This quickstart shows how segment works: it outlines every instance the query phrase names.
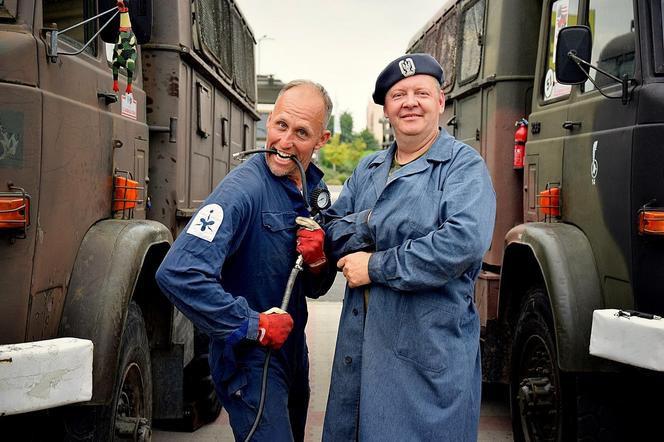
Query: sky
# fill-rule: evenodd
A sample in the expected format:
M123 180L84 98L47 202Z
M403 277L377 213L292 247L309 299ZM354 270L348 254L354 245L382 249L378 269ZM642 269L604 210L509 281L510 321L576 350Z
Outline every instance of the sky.
M390 61L405 53L409 42L443 6L445 0L235 0L250 26L258 43L256 47L257 73L270 74L285 82L300 78L307 78L321 83L328 91L334 103L334 114L338 117L344 111L352 112L354 123L353 131L358 132L366 127L366 110L378 74Z

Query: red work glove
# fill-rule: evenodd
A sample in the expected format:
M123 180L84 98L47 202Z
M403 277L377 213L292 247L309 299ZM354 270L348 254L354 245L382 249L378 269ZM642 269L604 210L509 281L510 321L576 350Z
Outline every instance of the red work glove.
M297 245L296 249L298 253L302 255L304 262L312 273L317 274L325 267L327 260L323 249L324 243L324 232L318 224L313 219L304 217L296 217L296 224L301 226L297 232Z
M284 343L293 327L293 319L288 313L278 308L274 307L263 313L259 313L258 338L258 342L262 345L278 350Z

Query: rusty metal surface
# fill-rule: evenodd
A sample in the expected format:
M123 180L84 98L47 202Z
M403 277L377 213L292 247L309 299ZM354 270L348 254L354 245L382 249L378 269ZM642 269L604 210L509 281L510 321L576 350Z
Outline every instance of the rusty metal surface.
M150 193L152 208L146 216L166 225L175 237L182 229L198 206L230 169L239 163L231 158L231 153L243 150L254 143L255 109L237 94L229 92L230 86L207 65L204 60L192 53L158 43L153 43L143 50L145 88L148 96L147 115L148 125L165 126L171 118L176 118L178 130L175 142L170 142L168 133L150 133Z
M0 54L0 81L31 86L37 86L38 74L36 55L36 48L35 37L22 26L16 26L7 31L0 28Z
M14 232L0 231L0 292L2 299L2 308L0 308L0 344L22 342L25 337L28 314L30 286L35 243L38 239L37 219L36 214L40 203L39 184L41 157L41 96L36 88L4 83L0 83L0 190L5 191L9 190L8 183L21 187L31 196L31 216L34 221L27 231L26 239L14 239Z

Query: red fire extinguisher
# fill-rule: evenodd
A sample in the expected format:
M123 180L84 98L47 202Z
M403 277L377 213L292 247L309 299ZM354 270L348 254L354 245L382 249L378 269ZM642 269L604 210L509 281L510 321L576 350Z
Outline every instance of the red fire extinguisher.
M525 144L527 140L528 130L528 122L524 117L515 123L516 128L514 142L514 158L513 165L514 169L523 169L524 165L525 149Z

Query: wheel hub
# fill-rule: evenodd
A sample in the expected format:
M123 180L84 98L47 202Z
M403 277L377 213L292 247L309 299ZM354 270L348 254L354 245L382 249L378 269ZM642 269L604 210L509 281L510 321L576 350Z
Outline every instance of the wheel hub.
M520 380L517 395L522 427L527 441L556 441L558 433L558 419L559 397L552 356L543 340L537 336L532 336L526 344L520 368Z
M520 408L529 414L535 413L548 410L553 404L554 399L553 392L553 388L548 377L535 377L533 378L524 378L521 382L518 394Z
M149 420L144 417L146 411L143 397L144 393L143 388L143 381L140 367L135 363L129 365L124 374L116 410L115 425L115 440L129 440L139 442L146 442L151 440L151 428Z

